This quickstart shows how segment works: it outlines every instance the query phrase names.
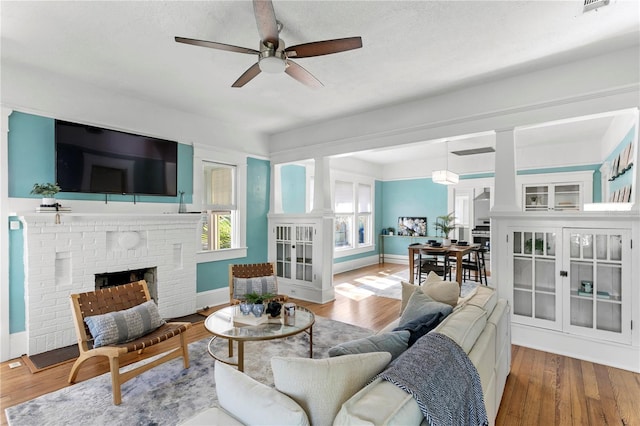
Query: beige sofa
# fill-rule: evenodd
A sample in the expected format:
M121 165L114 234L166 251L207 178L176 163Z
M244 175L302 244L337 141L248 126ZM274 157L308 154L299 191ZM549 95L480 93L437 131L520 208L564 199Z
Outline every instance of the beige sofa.
M220 408L211 408L184 423L191 425L216 424L265 424L362 425L421 424L424 418L416 402L409 394L389 382L379 379L367 383L385 368L392 356L386 352L365 353L318 360L278 357L272 360L276 389L264 385L226 365L216 364L215 374ZM489 287L479 286L475 292L465 299L461 299L450 314L433 330L452 338L467 354L479 373L489 423L494 425L511 362L510 314L507 300L497 298L497 292ZM396 320L378 334L390 331L398 324ZM246 410L247 405L258 410Z

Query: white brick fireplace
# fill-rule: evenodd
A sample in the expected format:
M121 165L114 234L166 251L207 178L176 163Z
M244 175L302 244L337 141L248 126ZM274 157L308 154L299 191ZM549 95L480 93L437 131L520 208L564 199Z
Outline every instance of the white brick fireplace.
M26 328L29 355L67 346L76 342L70 307L69 294L95 290L95 275L99 274L147 268L156 268L157 301L160 313L165 319L194 313L196 309L196 255L199 237L198 231L199 215L157 214L130 215L124 214L60 214L60 223L56 223L55 214L42 213L19 217L23 224L26 315Z

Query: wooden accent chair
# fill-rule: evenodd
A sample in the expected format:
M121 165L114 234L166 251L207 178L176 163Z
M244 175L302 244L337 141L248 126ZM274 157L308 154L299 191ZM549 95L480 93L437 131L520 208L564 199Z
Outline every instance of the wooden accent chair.
M142 280L137 282L79 294L71 294L70 298L77 336L80 355L73 365L68 379L68 383L74 383L80 367L85 360L97 356L106 356L109 360L112 383L113 401L115 405L121 404L121 384L146 371L160 364L175 358L182 356L184 368L189 368L189 359L187 342L185 332L191 327L191 323L185 322L179 322L165 323L158 328L134 340L124 343L93 348L94 339L84 319L91 316L106 314L131 308L151 300L146 281ZM172 348L161 357L140 367L121 373L120 368L120 358L126 354L136 351L141 356L146 348L168 340L173 342Z
M237 290L235 286L236 280L233 278L243 279L247 279L265 277L269 282L268 284L274 286L271 291L266 289L264 291L255 289L255 283L252 283L253 291L259 294L269 292L276 295L274 298L268 299L280 302L286 302L288 299L288 295L278 294L277 287L277 277L275 273L275 267L274 263L267 263L245 264L229 264L229 279L230 301L231 305L239 304L243 300L239 297L247 293L236 294Z

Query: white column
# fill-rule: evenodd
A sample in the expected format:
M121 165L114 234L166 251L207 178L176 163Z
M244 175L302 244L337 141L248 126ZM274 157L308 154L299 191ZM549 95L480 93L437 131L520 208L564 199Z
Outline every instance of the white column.
M7 233L9 212L7 208L8 200L8 146L9 116L13 111L3 107L1 115L0 139L0 217L4 228L0 235L0 326L0 361L5 361L9 359L10 349L9 318L9 252L9 231Z
M495 157L494 202L492 211L521 211L520 205L516 198L516 162L515 145L514 128L504 129L496 130L496 153Z
M281 182L280 166L272 163L271 166L270 193L270 214L282 213L283 211L282 205Z
M331 200L330 157L318 157L314 159L315 168L314 175L314 195L313 212L323 214L333 214L333 208Z

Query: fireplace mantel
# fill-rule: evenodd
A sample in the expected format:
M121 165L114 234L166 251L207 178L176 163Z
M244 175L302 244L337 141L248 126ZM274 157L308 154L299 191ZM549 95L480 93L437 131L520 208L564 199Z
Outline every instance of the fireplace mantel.
M57 217L56 212L38 213L30 212L17 216L23 225L26 317L28 354L34 354L73 344L76 340L69 304L69 294L95 290L95 274L106 273L153 267L157 268L158 307L163 318L172 318L194 313L196 309L196 254L199 248L200 231L199 226L201 216L196 214L62 213Z

